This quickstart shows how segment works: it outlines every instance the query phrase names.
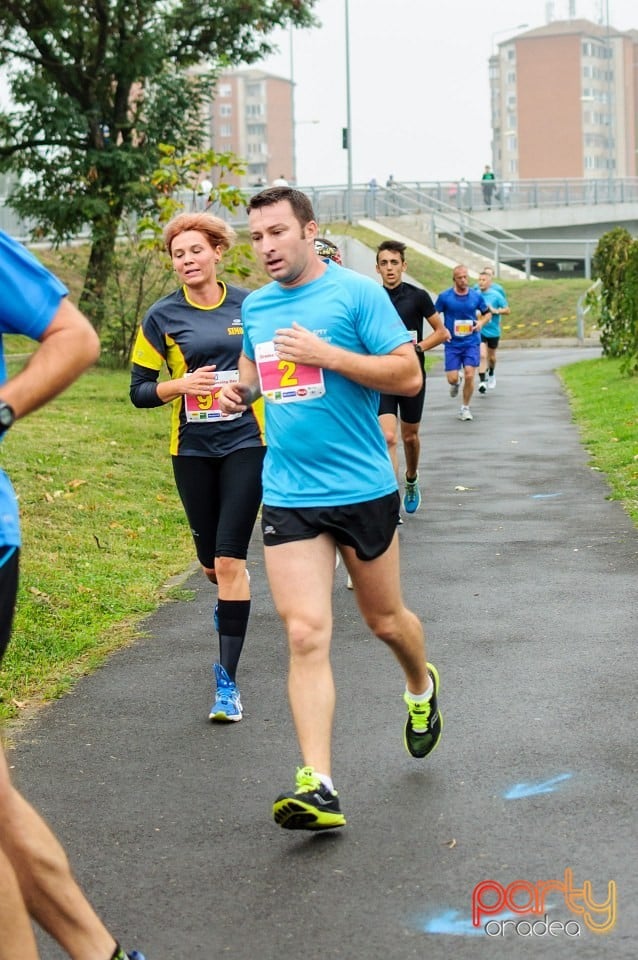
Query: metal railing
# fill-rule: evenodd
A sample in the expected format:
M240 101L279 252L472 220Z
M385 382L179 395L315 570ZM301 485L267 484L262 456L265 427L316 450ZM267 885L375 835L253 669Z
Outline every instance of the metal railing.
M315 186L299 187L310 197L320 223L348 220L399 218L410 217L418 218L416 225L431 247L436 248L437 236L452 236L463 246L495 260L515 260L523 264L528 275L539 250L547 256L547 248L564 249L566 259L576 257L586 261L586 276L591 276L591 258L596 240L528 240L490 224L490 214L484 201L481 180L473 181L429 181L397 182L388 187L364 184ZM603 204L638 204L638 177L632 178L522 180L496 183L491 205L492 209L516 210L573 206L597 206ZM6 204L6 198L0 198L0 229L21 240L29 240L36 223L22 220ZM246 226L247 220L244 208L233 213L213 207L213 211L238 227ZM201 204L202 198L189 191L183 198L187 209ZM78 238L89 236L89 227ZM247 198L257 190L246 190Z

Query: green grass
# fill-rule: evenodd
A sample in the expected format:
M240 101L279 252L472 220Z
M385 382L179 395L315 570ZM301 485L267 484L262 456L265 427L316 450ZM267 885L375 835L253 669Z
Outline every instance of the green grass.
M0 718L14 715L24 701L58 695L81 672L91 668L113 649L131 639L138 619L156 607L167 579L186 569L194 558L192 542L174 484L168 451L169 407L137 411L128 400L128 373L97 370L82 377L68 392L12 429L1 445L2 466L10 475L20 502L23 536L20 591L14 633L0 673Z
M575 337L577 328L576 306L579 298L591 284L589 280L569 278L546 280L511 280L503 281L512 313L502 320L503 339L514 340L550 338ZM449 287L452 281L450 268L409 249L406 256L409 274L435 294ZM385 237L371 230L354 225L332 224L330 228L332 232L355 237L374 250ZM596 317L590 312L586 317L586 336L593 336Z
M590 454L592 465L605 473L611 487L613 499L622 502L634 523L638 526L638 378L621 375L618 360L603 359L586 361L561 369L559 373L567 389L575 419L579 427L583 443Z

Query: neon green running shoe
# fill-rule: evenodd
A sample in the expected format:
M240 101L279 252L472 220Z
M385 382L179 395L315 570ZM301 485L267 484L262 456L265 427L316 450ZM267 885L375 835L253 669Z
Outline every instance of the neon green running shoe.
M280 795L273 804L273 816L276 823L286 829L320 831L344 826L347 822L341 811L337 793L331 791L322 783L312 767L297 768L296 779L296 790L292 793Z
M416 758L423 758L433 751L437 746L441 736L443 721L437 701L440 682L438 672L432 664L428 663L427 667L432 678L434 687L432 696L429 701L419 702L412 699L407 691L403 694L408 710L408 716L404 731L404 742L406 749L410 755Z

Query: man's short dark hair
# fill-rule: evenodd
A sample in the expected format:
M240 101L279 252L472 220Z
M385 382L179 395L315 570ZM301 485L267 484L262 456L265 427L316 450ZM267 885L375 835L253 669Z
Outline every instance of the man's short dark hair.
M310 200L303 192L288 186L274 186L259 192L251 197L246 208L248 213L284 201L289 202L295 216L302 228L312 221L317 220Z
M384 251L388 251L398 253L400 256L402 261L405 261L405 256L406 244L400 241L392 240L385 240L377 247L376 258L378 264L379 254Z

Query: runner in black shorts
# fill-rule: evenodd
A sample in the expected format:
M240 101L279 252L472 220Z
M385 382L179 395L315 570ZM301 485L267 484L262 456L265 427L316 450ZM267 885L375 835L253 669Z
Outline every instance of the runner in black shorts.
M134 345L130 395L136 407L152 407L173 402L170 447L176 484L191 529L199 561L208 580L218 585L219 594L213 618L219 633L219 662L214 664L215 698L208 719L233 723L242 719L242 705L235 677L247 630L250 610L250 591L245 559L261 499L261 470L265 450L260 419L253 408L240 416L222 416L217 397L222 384L237 379L242 340L241 304L248 292L217 280L216 266L233 241L234 233L224 221L205 212L177 215L164 229L165 244L182 286L153 305L146 314ZM171 379L159 381L160 370L165 363Z
M405 606L401 592L397 527L399 500L396 478L377 419L378 393L391 389L413 396L422 385L422 372L404 324L377 283L316 253L317 225L309 198L296 189L270 188L251 197L248 213L252 245L273 282L252 292L243 303L244 343L239 365L240 382L225 384L219 401L228 414L247 409L263 391L269 444L264 466L262 524L266 569L276 609L285 624L289 647L288 694L302 761L292 790L279 795L272 806L275 822L285 829L329 830L346 824L331 774L331 747L336 694L329 652L333 630L338 628L332 608L336 548L340 551L353 580L357 603L366 624L394 653L405 686L404 746L412 757L423 759L439 744L442 726L437 700L439 681L437 669L426 660L423 628L417 616Z
M405 253L406 245L401 242L389 240L379 244L376 256L376 268L382 279L384 288L408 330L411 332L416 351L421 355L449 338L449 334L426 291L402 280L406 267ZM423 385L419 395L412 397L382 394L380 398L379 417L397 477L399 477L398 458L398 430L399 418L406 467L403 505L406 512L412 514L420 507L421 495L418 483L418 470L420 454L419 430L425 400L426 386L425 366L423 362ZM424 337L424 319L431 326L432 332Z
M263 506L262 515L264 546L275 546L285 543L313 539L323 533L329 534L336 544L352 547L360 561L370 561L379 557L389 548L395 533L399 515L399 494L395 492L376 499L344 506L291 508Z

